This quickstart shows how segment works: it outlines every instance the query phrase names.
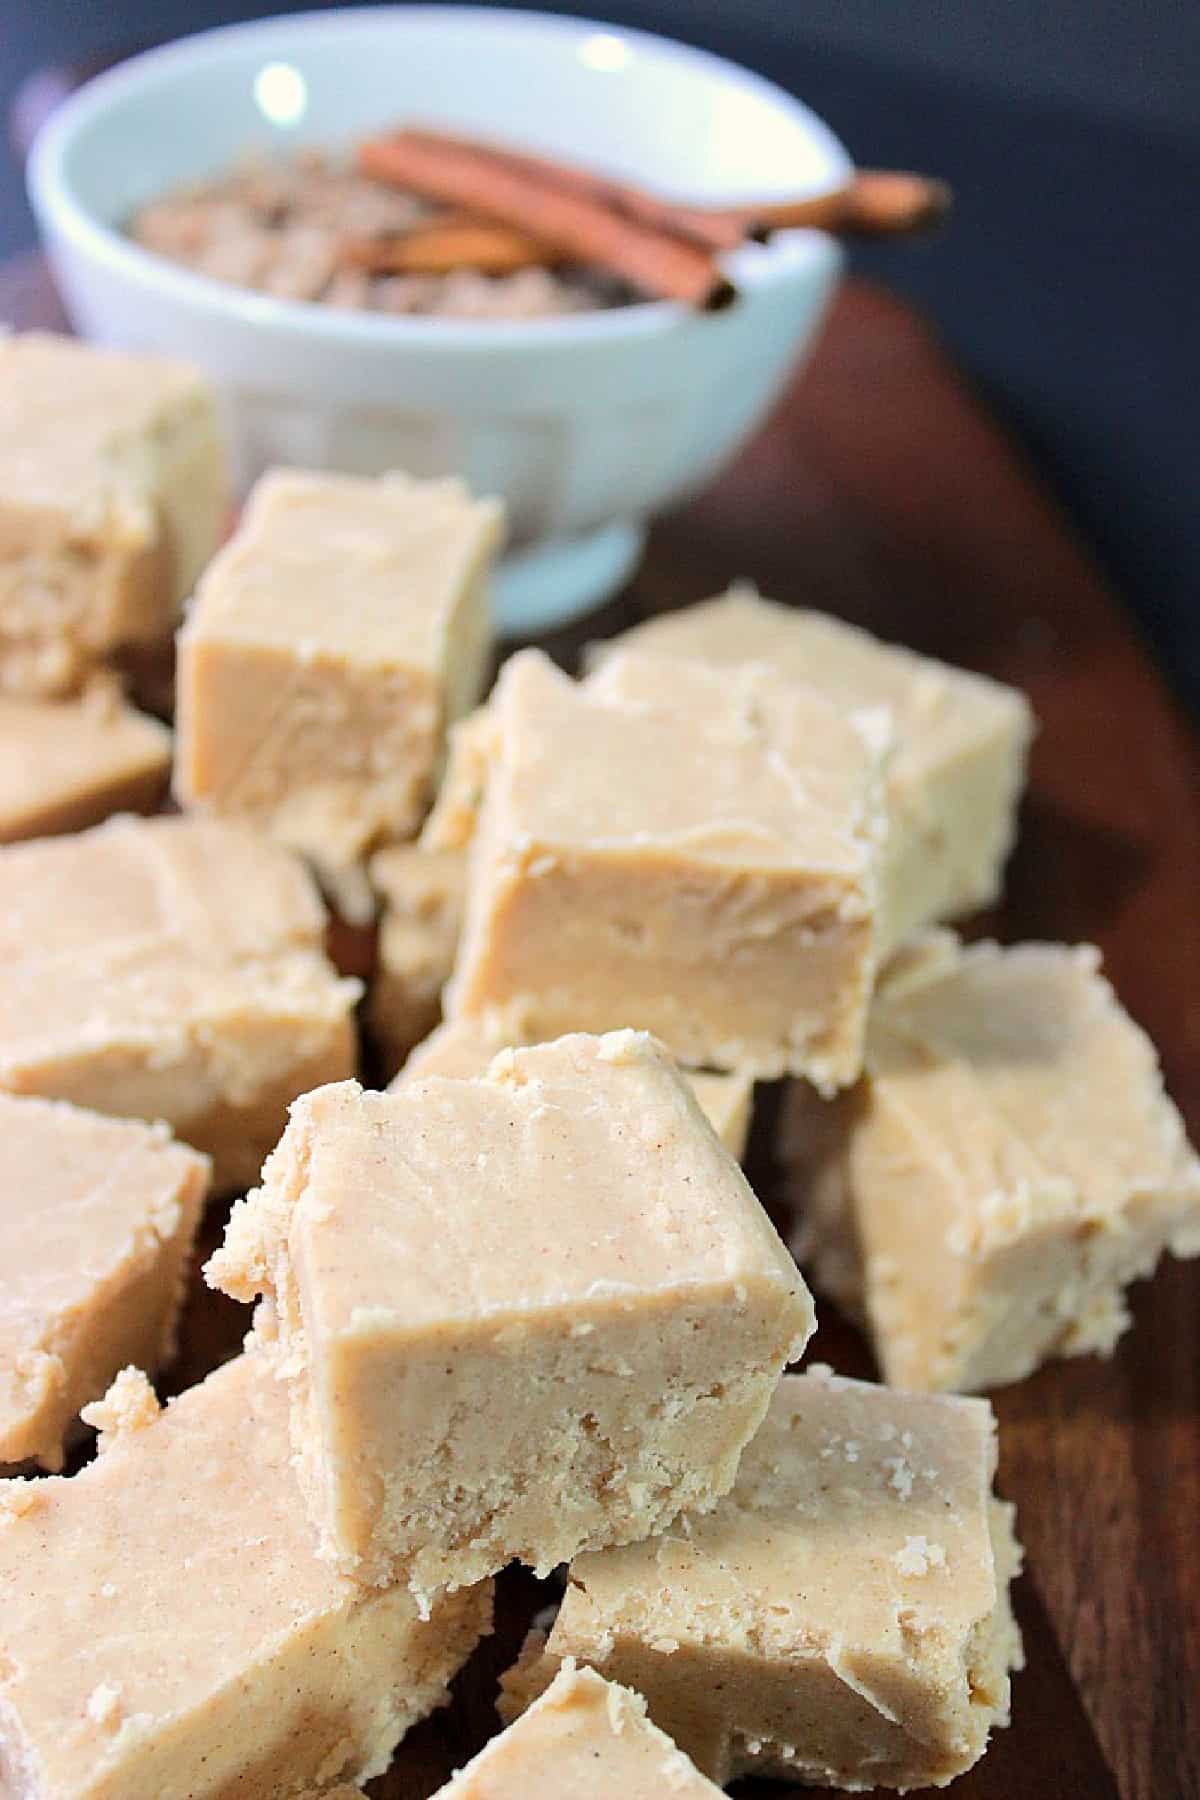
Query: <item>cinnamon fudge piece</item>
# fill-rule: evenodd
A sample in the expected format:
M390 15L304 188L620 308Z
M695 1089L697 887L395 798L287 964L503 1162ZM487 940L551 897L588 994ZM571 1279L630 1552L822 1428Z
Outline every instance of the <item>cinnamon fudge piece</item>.
M423 848L436 851L464 850L469 846L477 827L495 742L495 720L489 704L485 703L452 725L447 734L446 764L434 803L422 827L420 843Z
M0 337L0 691L40 696L71 692L93 667L120 648L157 643L172 632L181 603L220 541L228 505L228 489L212 394L198 370L162 357L113 351L46 334Z
M236 536L208 569L179 638L176 795L185 806L252 821L312 860L350 916L362 919L371 909L362 859L376 844L413 835L429 803L443 752L446 725L476 703L490 650L487 577L502 534L502 509L496 501L474 501L458 480L419 482L397 472L374 478L274 470L257 483Z
M846 1101L828 1139L811 1136L811 1109L799 1095L784 1126L784 1154L805 1197L801 1247L823 1287L863 1309L886 1380L921 1389L983 1389L1019 1379L1051 1356L1110 1351L1129 1321L1123 1290L1171 1248L1179 1255L1200 1254L1200 1167L1163 1085L1154 1049L1101 978L1097 951L1045 944L960 946L944 933L935 955L910 959L883 981L872 1015L863 1090Z
M466 859L459 850L430 850L418 845L394 845L375 854L370 865L371 880L380 902L377 967L370 989L368 1016L373 1034L390 1070L398 1068L410 1051L436 1027L441 1015L441 993L452 968L460 931L466 884Z
M165 1127L103 1117L65 1103L0 1096L0 1465L34 1459L50 1470L61 1469L67 1434L84 1403L98 1398L124 1364L135 1361L153 1371L171 1357L187 1264L207 1188L209 1169L206 1159L172 1141Z
M633 1025L653 1031L685 1065L746 1070L761 1078L803 1072L825 1090L847 1084L859 1073L867 1004L875 973L879 869L886 826L881 783L881 716L840 711L817 693L753 667L726 672L649 656L617 655L583 685L562 676L539 652L510 659L488 708L492 738L479 824L471 842L471 878L459 959L446 993L446 1014L483 1017L491 1034L514 1041Z
M510 1717L543 1688L565 1657L573 1657L644 1694L652 1717L708 1776L722 1785L742 1773L852 1789L944 1785L980 1758L991 1729L1008 1722L1010 1669L1022 1666L1020 1637L1010 1609L1008 1584L1020 1565L1011 1507L991 1497L996 1454L992 1408L984 1401L908 1394L814 1370L781 1381L761 1430L746 1451L733 1492L708 1515L690 1515L655 1540L575 1559L548 1641L533 1633L519 1663L504 1679L501 1713Z
M291 1465L286 1394L259 1358L243 1354L160 1411L144 1377L129 1369L87 1417L102 1429L100 1456L73 1478L0 1484L0 1771L1 1791L33 1800L155 1800L187 1795L192 1800L308 1800L382 1771L406 1729L444 1702L448 1683L491 1623L488 1585L451 1596L423 1620L407 1589L367 1590L337 1574L321 1556Z
M1003 867L1015 837L1015 818L1034 721L1026 699L1013 688L885 642L828 615L766 601L749 585L741 582L716 599L649 620L616 639L612 645L722 665L763 662L780 675L817 686L831 700L847 707L880 706L891 712L896 738L886 777L892 820L884 872L886 939L893 944L921 924L959 916L991 903L999 894ZM596 658L613 652L607 644L596 648Z
M459 849L436 850L420 845L396 845L379 852L371 862L371 878L382 900L377 970L370 989L369 1016L372 1030L390 1068L402 1065L398 1078L416 1073L468 1078L482 1074L499 1047L478 1019L460 1018L440 1024L441 992L452 969L459 936L466 886L466 859ZM702 1108L724 1145L739 1161L745 1152L752 1114L754 1079L746 1072L685 1071Z
M359 984L337 979L322 950L325 914L308 874L291 854L235 825L170 818L118 818L83 834L0 848L0 1090L62 1098L108 1113L168 1121L181 1137L213 1157L215 1186L223 1189L252 1182L283 1127L287 1102L309 1087L353 1073L356 1049L352 1012Z
M418 1044L393 1082L392 1089L413 1079L435 1074L457 1079L472 1079L483 1075L499 1048L490 1041L477 1020L459 1019L445 1022ZM745 1152L752 1111L754 1082L745 1072L719 1073L681 1070L701 1108L725 1148L740 1162Z
M126 705L114 680L97 675L80 697L62 700L35 700L0 694L0 843L85 829L117 811L153 812L167 787L171 756L171 734L165 726Z
M745 1156L753 1112L754 1080L745 1070L724 1072L681 1070L702 1110L725 1148L740 1162Z
M205 1269L210 1282L240 1300L265 1295L254 1326L291 1386L297 1462L329 1556L364 1582L404 1578L420 1594L477 1580L517 1558L545 1572L581 1548L640 1538L726 1491L783 1366L800 1354L814 1326L810 1300L797 1271L737 1166L715 1137L669 1057L643 1033L623 1032L501 1052L480 1080L425 1077L383 1094L340 1083L301 1097L259 1189L234 1208L223 1245Z
M648 1718L643 1697L568 1661L528 1711L484 1748L433 1800L611 1800L618 1793L628 1800L660 1800L664 1794L684 1800L718 1800L720 1792Z

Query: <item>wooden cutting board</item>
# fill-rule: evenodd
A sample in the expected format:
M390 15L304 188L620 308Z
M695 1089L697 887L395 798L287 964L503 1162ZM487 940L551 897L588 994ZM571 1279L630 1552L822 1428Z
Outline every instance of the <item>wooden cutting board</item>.
M1087 552L919 319L886 293L853 282L844 290L814 357L768 425L715 488L656 527L635 584L584 628L543 641L569 667L582 643L748 575L774 598L818 606L917 648L1021 685L1041 722L1005 905L978 925L1003 937L1096 941L1123 1001L1159 1044L1170 1089L1200 1137L1200 814L1197 741ZM1091 1358L1055 1364L995 1398L1001 1422L1000 1489L1016 1502L1028 1565L1016 1592L1028 1663L1013 1685L1014 1724L953 1792L963 1800L1181 1800L1200 1794L1200 1264L1168 1264L1134 1295L1135 1326L1107 1364ZM521 1572L500 1582L497 1632L458 1681L452 1706L412 1734L370 1794L392 1800L423 1800L494 1730L494 1684L547 1593ZM171 1390L191 1384L238 1347L247 1314L194 1280ZM24 327L63 323L51 285L36 258L0 269L0 318ZM847 1374L871 1373L863 1341L824 1306L814 1350ZM748 1171L768 1206L784 1206L770 1150L774 1095L763 1091ZM209 1216L202 1253L220 1237L221 1215ZM742 1783L737 1793L780 1794L777 1785Z

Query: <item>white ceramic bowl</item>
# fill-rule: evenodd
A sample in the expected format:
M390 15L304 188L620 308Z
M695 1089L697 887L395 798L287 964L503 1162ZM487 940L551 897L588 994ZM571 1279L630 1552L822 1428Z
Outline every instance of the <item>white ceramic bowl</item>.
M276 462L376 472L395 465L419 474L461 472L476 492L500 494L508 504L512 547L498 586L501 625L527 631L583 610L621 582L637 557L647 516L708 480L761 418L818 325L840 267L839 248L823 234L790 231L728 258L742 297L727 312L701 317L669 302L522 323L457 321L358 314L260 296L195 274L136 247L120 230L134 207L178 183L220 170L250 146L344 145L405 118L458 128L577 160L680 198L719 201L821 192L840 183L850 166L841 145L808 109L768 82L716 57L643 33L533 13L413 6L298 15L211 31L137 57L94 80L65 103L41 131L28 166L31 200L71 318L80 332L106 343L186 355L208 369L223 393L240 482Z

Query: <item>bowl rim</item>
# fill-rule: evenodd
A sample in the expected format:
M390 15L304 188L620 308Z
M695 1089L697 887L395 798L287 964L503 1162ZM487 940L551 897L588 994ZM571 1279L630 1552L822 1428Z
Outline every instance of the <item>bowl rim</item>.
M229 43L291 30L308 39L365 25L385 28L433 20L557 36L577 42L594 33L611 34L754 91L775 108L792 115L835 167L848 173L853 166L846 148L817 112L773 82L733 60L660 34L589 17L467 4L348 6L279 14L203 30L136 54L89 80L63 102L39 129L26 164L26 186L42 234L67 238L75 249L130 283L206 315L267 327L288 336L369 348L417 348L424 352L499 351L660 337L702 317L675 301L659 300L532 319L462 319L425 315L382 315L275 297L198 273L146 249L100 218L79 198L67 173L67 161L78 138L141 86L146 76L185 67L210 53L217 57ZM778 232L766 246L749 246L739 278L745 290L760 288L834 254L834 246L823 232L800 230Z

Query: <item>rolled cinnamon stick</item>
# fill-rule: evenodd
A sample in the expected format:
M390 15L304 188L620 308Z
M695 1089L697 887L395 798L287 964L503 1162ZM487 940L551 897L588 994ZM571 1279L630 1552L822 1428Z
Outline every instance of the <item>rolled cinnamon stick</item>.
M649 227L652 231L668 233L718 253L735 248L747 235L741 210L727 211L672 202L625 183L550 159L479 140L473 140L426 128L408 128L398 136L437 150L467 148L482 152L496 164L580 198L594 202Z
M713 311L736 297L713 252L672 232L654 229L578 191L573 192L489 154L488 149L450 139L430 140L420 134L401 132L361 145L358 165L368 175L542 238L565 257L618 274L647 294Z
M844 188L795 202L770 202L744 209L743 218L767 231L785 228L806 227L822 229L839 236L903 235L931 229L942 222L952 207L952 191L945 182L913 173L899 171L859 170Z
M467 152L540 184L594 202L651 228L719 252L734 248L748 237L763 237L776 229L802 227L824 229L838 235L897 235L930 229L942 221L950 209L952 196L947 183L911 172L883 170L858 170L844 187L794 201L749 202L730 206L708 206L670 201L625 183L548 158L430 128L405 128L388 141L422 146L436 155Z
M947 184L909 172L861 170L840 189L802 199L712 207L675 203L621 182L545 158L439 131L411 128L362 145L358 156L363 172L463 210L393 237L350 245L347 257L376 273L445 273L468 266L496 275L570 259L606 268L648 293L707 308L726 304L734 292L715 261L717 253L780 229L807 227L846 237L908 234L938 225L950 208L951 194Z

